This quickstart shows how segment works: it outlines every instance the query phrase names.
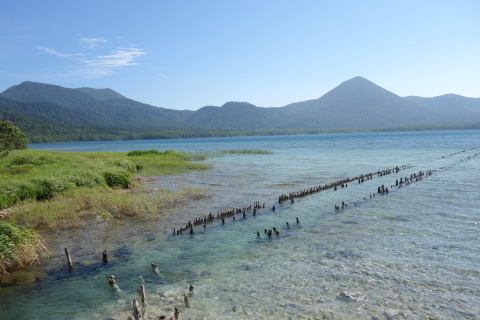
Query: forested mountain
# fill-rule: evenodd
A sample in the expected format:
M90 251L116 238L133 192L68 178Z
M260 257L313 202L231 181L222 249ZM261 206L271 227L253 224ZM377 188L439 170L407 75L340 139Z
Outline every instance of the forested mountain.
M413 125L432 123L428 116L427 111L415 104L396 95L361 77L356 77L341 84L318 99L291 104L282 108L286 115L293 117L298 114L295 125L299 127L307 124L310 128L316 124L325 128L368 128Z
M12 121L24 131L32 142L91 140L140 139L219 136L261 134L274 134L363 131L394 130L412 130L430 128L477 128L480 123L480 99L464 97L450 94L432 98L412 97L401 97L361 77L356 77L342 83L318 99L295 103L279 108L263 108L244 102L227 102L221 107L207 106L195 111L182 111L156 107L129 99L111 89L78 88L71 89L53 85L31 82L24 82L8 89L0 94L0 120L7 119Z
M87 87L83 87L81 88L77 88L76 90L83 92L94 98L98 100L121 99L125 99L127 98L111 89L96 89Z

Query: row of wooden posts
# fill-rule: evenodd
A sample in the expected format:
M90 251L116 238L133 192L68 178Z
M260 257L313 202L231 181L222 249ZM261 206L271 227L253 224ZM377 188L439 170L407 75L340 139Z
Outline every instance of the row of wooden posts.
M303 197L326 190L332 189L336 191L339 188L345 188L349 186L347 184L357 180L359 184L372 179L376 176L381 177L412 167L407 165L404 165L365 174L350 178L339 180L328 184L312 187L287 194L283 194L278 197L278 204L282 204L283 202L290 201L290 203L294 203L295 199ZM261 204L259 201L255 201L253 205L249 205L242 208L235 208L230 210L218 212L215 216L211 213L206 215L189 220L184 227L176 228L173 229L173 235L180 235L184 233L195 234L195 229L193 228L200 225L204 228L208 227L206 225L215 221L221 221L222 224L225 224L227 218L232 218L232 220L236 220L236 216L241 214L244 219L247 217L247 213L252 213L252 216L256 216L259 210L265 209L265 203ZM274 204L270 211L275 211L276 209Z

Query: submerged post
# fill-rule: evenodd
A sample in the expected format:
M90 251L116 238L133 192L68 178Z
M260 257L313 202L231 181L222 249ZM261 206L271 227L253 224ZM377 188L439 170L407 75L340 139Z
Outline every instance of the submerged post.
M141 298L142 304L144 304L145 306L146 300L145 287L142 283L139 288L136 288L137 293L138 293Z
M140 320L141 312L140 314L139 304L137 300L135 298L133 301L134 315L134 319L136 320Z
M70 270L72 270L73 269L73 265L70 254L68 248L69 247L66 247L64 248L67 259L68 265Z
M151 263L152 269L154 273L159 274L159 272L158 267L156 263Z
M109 283L111 287L115 287L117 286L116 284L115 277L114 275L110 275L108 278L108 283Z
M108 263L108 250L104 250L103 253L103 257L102 259L103 263Z
M179 319L179 315L180 311L179 311L178 307L175 306L174 309L174 319L177 320Z
M185 292L183 293L185 306L187 308L190 308L189 298L187 294Z

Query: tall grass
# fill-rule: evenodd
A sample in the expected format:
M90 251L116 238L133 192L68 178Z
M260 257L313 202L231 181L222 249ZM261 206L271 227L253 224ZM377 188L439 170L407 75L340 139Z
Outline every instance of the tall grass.
M76 227L83 227L86 222L87 218L93 218L97 220L110 222L131 217L142 217L155 218L160 217L163 210L196 199L203 198L206 194L205 189L195 188L187 188L176 191L151 191L140 187L133 190L125 190L103 187L92 189L76 189L60 195L50 201L27 201L9 209L9 218L11 222L31 227L55 230Z
M42 257L48 253L47 247L39 235L34 230L19 226L6 222L0 221L0 275L6 274L9 270L31 264L38 263Z
M39 201L51 200L59 194L78 188L91 188L108 186L114 188L130 188L133 183L132 179L135 174L150 175L163 175L209 168L205 164L186 161L189 157L181 153L169 150L163 152L155 151L123 153L117 152L67 153L27 149L13 152L0 159L0 209L4 209L26 200L33 199Z

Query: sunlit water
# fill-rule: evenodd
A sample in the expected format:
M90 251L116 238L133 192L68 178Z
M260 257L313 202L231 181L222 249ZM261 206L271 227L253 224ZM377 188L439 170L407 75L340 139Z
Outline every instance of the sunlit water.
M259 149L273 151L271 155L232 155L206 160L214 166L210 170L160 178L151 184L152 188L176 189L187 186L203 187L209 191L209 197L162 213L158 221L121 221L113 224L93 223L82 229L43 235L51 246L53 256L43 265L12 273L0 283L0 319L127 319L132 313L132 299L139 299L135 289L144 283L147 295L147 305L141 307L145 320L163 314L173 318L173 306L179 307L181 319L480 319L480 203L478 190L480 175L480 131L336 135L85 143L31 145L36 148L66 151L126 151L144 149L171 149L188 152L236 149ZM408 169L359 184L355 181L336 191L330 189L278 205L279 195L397 166L410 165ZM223 226L219 221L195 229L195 234L172 235L173 229L184 225L188 220L207 214L252 205L255 200L266 206L255 215L229 217ZM433 175L401 188L395 188L395 180L420 171L436 170ZM70 247L76 269L69 273L63 250L64 245ZM370 197L382 183L392 189L389 194ZM189 296L190 308L185 307L183 296L191 283L196 288ZM109 286L107 277L114 274L120 290L116 291ZM100 261L104 249L110 250L111 262L105 265ZM280 229L280 236L265 236L263 229ZM157 262L160 274L154 273L149 265ZM343 210L334 210L343 201L349 205Z

